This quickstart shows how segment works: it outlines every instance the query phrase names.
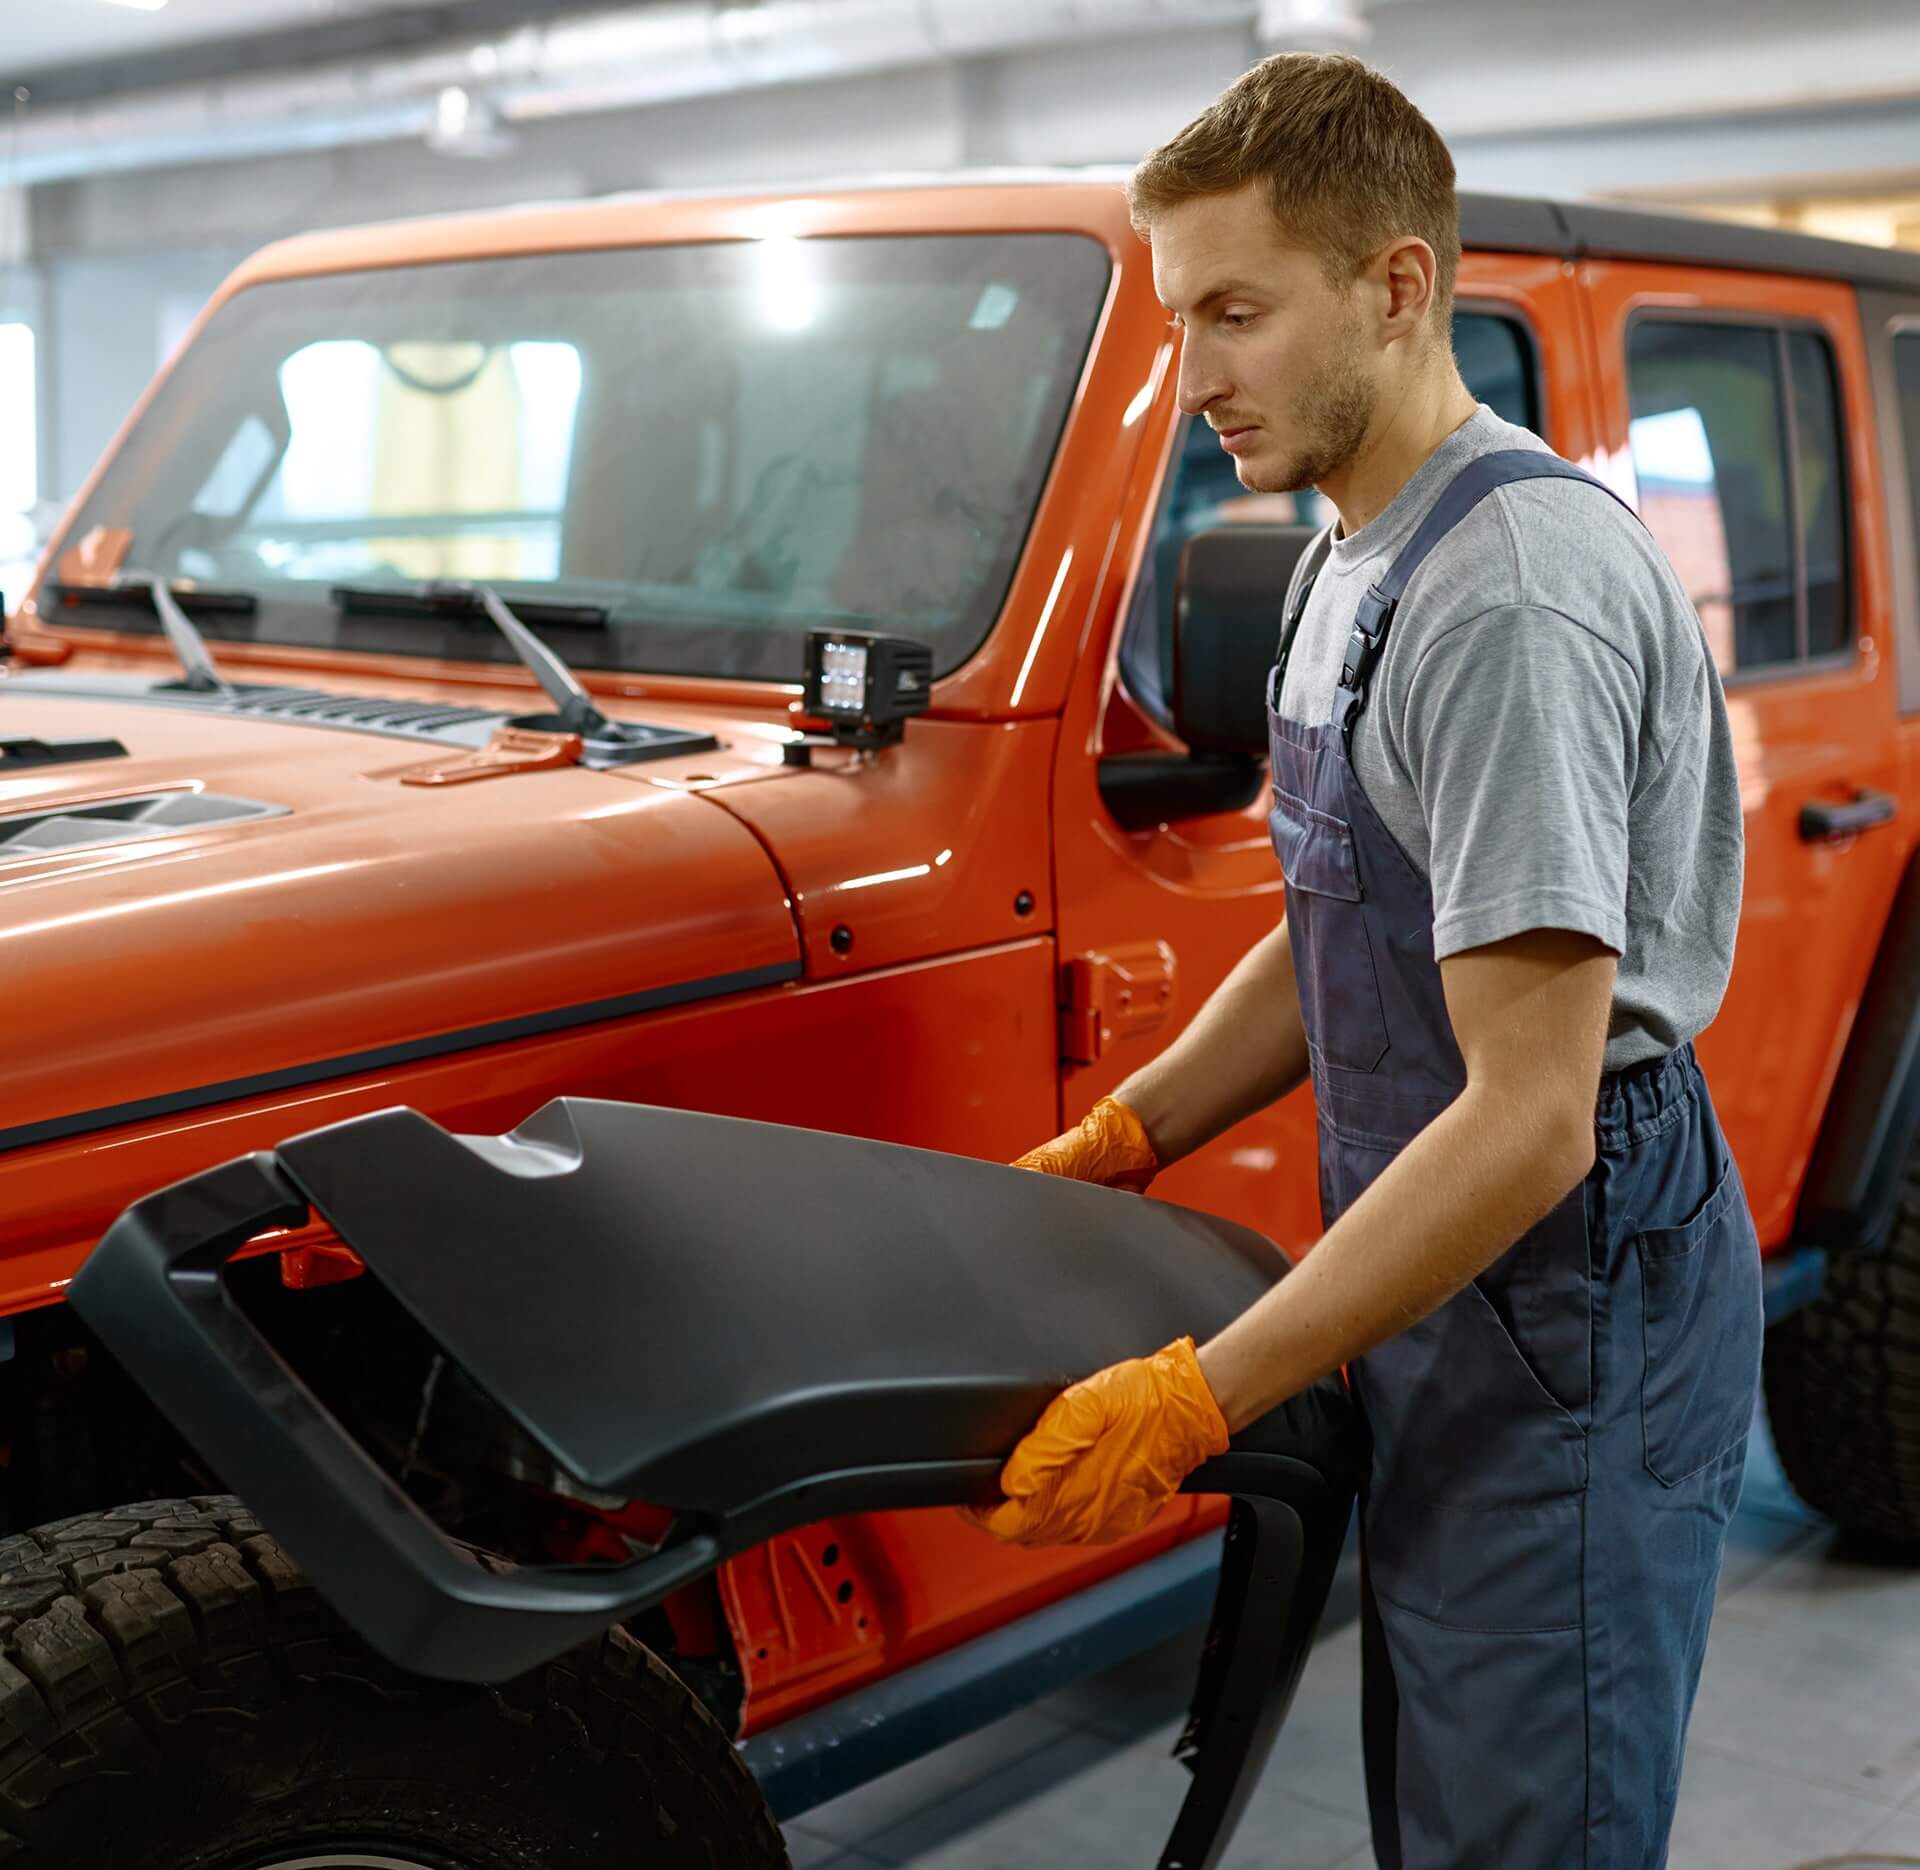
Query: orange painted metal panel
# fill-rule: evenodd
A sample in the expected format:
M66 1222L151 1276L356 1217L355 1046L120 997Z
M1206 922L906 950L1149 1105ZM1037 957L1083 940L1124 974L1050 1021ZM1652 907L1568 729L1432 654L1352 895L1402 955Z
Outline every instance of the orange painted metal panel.
M0 1094L0 1131L591 1002L747 971L798 967L797 938L780 879L756 840L726 814L687 793L621 786L579 768L522 773L481 786L423 790L400 783L421 761L418 747L370 736L168 713L151 707L40 699L31 708L36 733L116 732L133 757L0 781L0 807L29 810L168 789L205 789L284 807L284 815L181 830L132 842L0 861L0 978L31 986L8 1011L9 1066Z
M741 1650L742 1665L752 1690L744 1729L749 1736L984 1633L1169 1549L1200 1530L1202 1501L1179 1498L1146 1532L1111 1546L1031 1550L998 1544L943 1510L902 1512L829 1522L750 1553L724 1567L723 1593ZM825 1544L838 1541L856 1590L839 1620L819 1604L815 1580L845 1579L823 1563Z
M1021 937L1053 925L1052 874L1044 800L1055 735L1053 721L990 724L917 722L900 746L866 758L825 750L811 770L791 773L782 783L720 786L707 794L760 836L778 865L798 916L808 976L824 978Z

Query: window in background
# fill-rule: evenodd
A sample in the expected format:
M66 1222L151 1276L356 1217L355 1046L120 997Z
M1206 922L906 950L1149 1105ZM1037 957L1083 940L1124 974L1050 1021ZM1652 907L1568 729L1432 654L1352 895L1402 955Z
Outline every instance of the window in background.
M1892 343L1901 427L1904 439L1908 492L1916 555L1920 557L1920 328L1897 332Z
M37 411L34 332L27 324L0 322L0 591L11 604L31 575L37 544L32 512L38 498Z
M1778 665L1842 649L1851 637L1846 488L1836 373L1828 342L1816 333L1773 326L1645 319L1629 334L1630 443L1639 490L1639 511L1688 591L1723 675Z
M1850 591L1845 467L1840 443L1839 395L1832 351L1826 340L1810 331L1796 329L1786 336L1791 401L1801 578L1804 584L1806 629L1803 653L1812 657L1844 649L1849 639Z
M273 435L257 415L242 422L194 501L194 512L211 516L247 515L242 538L279 577L309 579L387 574L410 579L551 580L556 574L582 368L577 347L566 343L371 342L347 338L308 344L281 363L278 380L289 423L288 442L269 483L255 494L259 474L274 461ZM383 537L380 521L400 522Z
M1178 453L1169 473L1149 558L1138 583L1121 650L1122 669L1129 691L1161 725L1171 725L1168 683L1171 669L1174 586L1182 547L1193 534L1223 525L1253 522L1303 525L1317 530L1334 519L1332 505L1314 489L1295 494L1250 494L1238 481L1235 465L1203 420L1188 420L1176 444ZM1467 389L1503 420L1538 431L1540 422L1533 354L1525 329L1514 318L1458 309L1453 320L1454 351ZM1284 592L1274 592L1274 634L1277 643Z

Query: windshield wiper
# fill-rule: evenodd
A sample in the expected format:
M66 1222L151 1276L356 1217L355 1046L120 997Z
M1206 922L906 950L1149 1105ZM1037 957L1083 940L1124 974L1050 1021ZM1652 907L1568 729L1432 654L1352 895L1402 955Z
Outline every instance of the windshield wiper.
M401 616L416 615L469 620L486 614L475 593L486 587L464 582L434 581L417 584L372 585L344 584L331 587L330 598L344 614ZM605 604L538 599L516 601L511 612L522 624L598 629L608 624L611 612Z
M615 721L604 715L561 657L533 634L522 617L536 617L549 623L578 623L603 628L609 616L605 606L543 602L523 606L519 614L484 583L438 582L413 586L335 586L331 596L343 612L485 617L498 628L554 704L555 716L525 721L526 725L553 726L605 747L645 743L657 737L654 731Z
M186 676L180 686L192 692L231 695L234 691L217 670L204 636L189 618L171 587L147 573L122 571L112 584L96 585L58 582L52 588L63 604L77 606L138 607L152 610ZM251 614L258 610L258 598L248 591L189 588L182 595L202 609L235 614Z

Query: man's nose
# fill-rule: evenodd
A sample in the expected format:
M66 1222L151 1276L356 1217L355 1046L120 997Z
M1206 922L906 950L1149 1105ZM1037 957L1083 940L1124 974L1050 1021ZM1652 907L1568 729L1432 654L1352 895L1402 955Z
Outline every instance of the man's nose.
M1188 415L1199 415L1229 395L1231 386L1220 371L1209 363L1202 347L1195 345L1189 337L1182 347L1177 375L1177 400L1179 408Z

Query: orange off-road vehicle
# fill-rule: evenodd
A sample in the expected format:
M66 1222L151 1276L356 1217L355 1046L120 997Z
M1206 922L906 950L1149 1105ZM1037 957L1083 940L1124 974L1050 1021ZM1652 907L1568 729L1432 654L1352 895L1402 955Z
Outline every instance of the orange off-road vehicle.
M0 1153L0 1860L70 1870L533 1870L784 1862L772 1822L1216 1608L1168 1865L1216 1862L1312 1634L1347 1520L1357 1454L1343 1391L1323 1384L1251 1431L1143 1536L1106 1550L1006 1550L955 1521L1053 1387L1106 1359L1230 1317L1316 1235L1313 1111L1306 1091L1234 1129L1134 1200L997 1166L1074 1118L1173 1035L1283 904L1265 823L1261 675L1316 502L1244 496L1210 433L1174 408L1174 343L1115 177L826 190L795 199L615 200L317 236L269 248L226 284L83 490L9 624L0 698L0 973L8 1038ZM1454 342L1470 388L1632 498L1682 574L1725 675L1748 817L1746 909L1730 997L1701 1046L1768 1255L1773 1433L1806 1498L1888 1548L1920 1549L1920 1212L1907 1196L1920 1110L1920 898L1912 807L1920 678L1920 261L1865 249L1589 207L1468 197Z

